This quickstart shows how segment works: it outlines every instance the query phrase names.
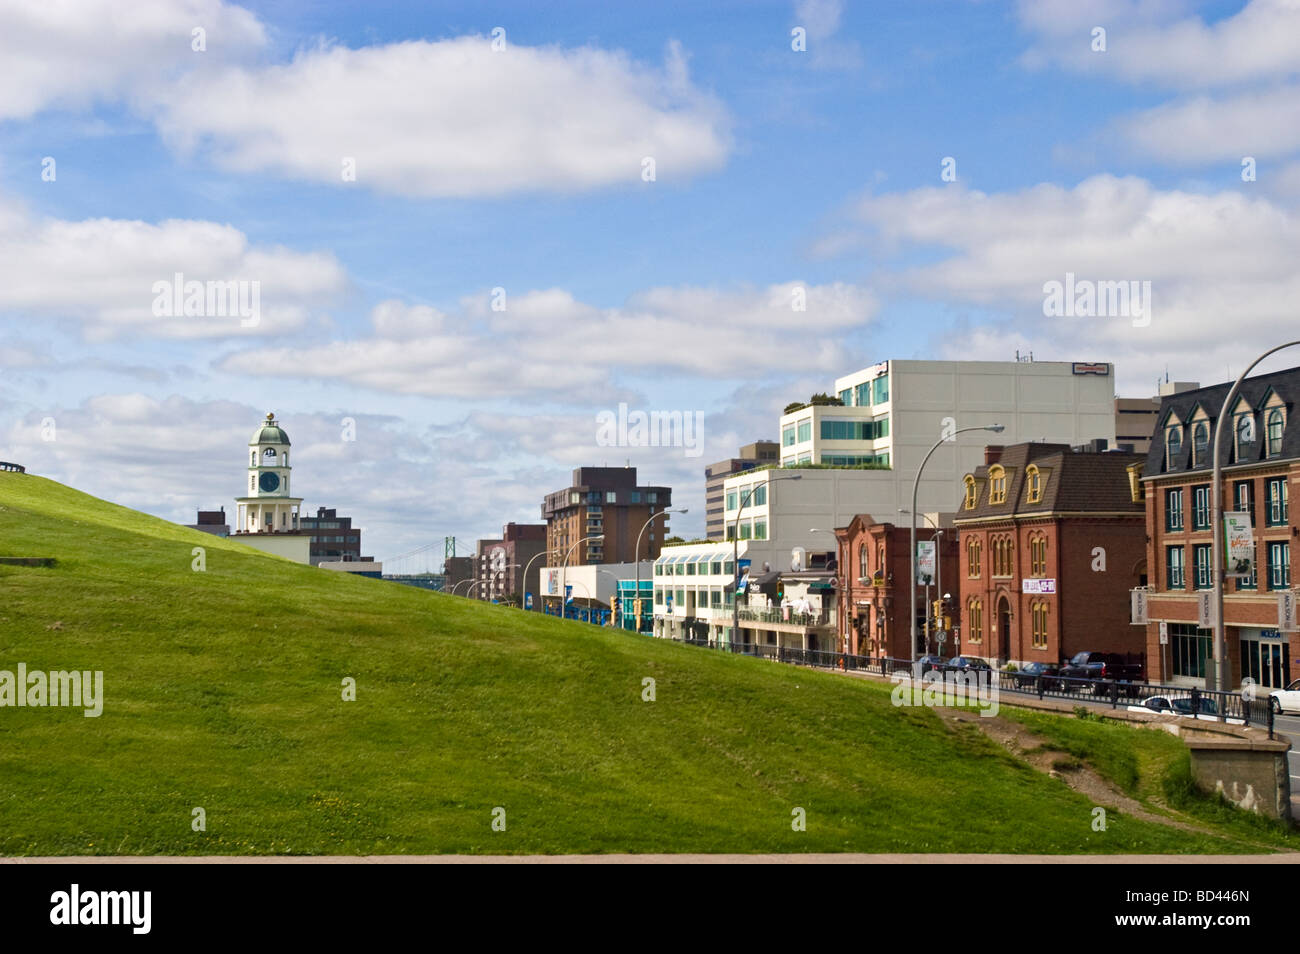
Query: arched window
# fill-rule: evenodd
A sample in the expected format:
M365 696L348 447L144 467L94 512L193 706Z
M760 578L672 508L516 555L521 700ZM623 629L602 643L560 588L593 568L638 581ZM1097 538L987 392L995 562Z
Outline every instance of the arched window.
M967 603L967 643L982 643L983 625L982 600L976 598L972 598Z
M1269 457L1278 456L1281 452L1281 448L1284 425L1284 416L1281 408L1274 408L1268 412L1267 423L1267 453Z
M276 451L272 448L268 448L263 451L262 458L262 466L276 466L277 458Z
M1036 535L1030 539L1031 563L1031 576L1035 578L1042 578L1047 576L1047 538L1042 535Z
M250 451L250 467L257 467L257 452L255 448Z
M965 493L965 500L964 509L971 510L975 508L977 501L977 493L975 480L973 476L968 474L964 477Z
M1038 467L1034 464L1030 464L1026 469L1026 479L1027 503L1037 503L1041 502L1042 496L1042 485L1041 476Z
M1006 499L1006 482L1005 469L1000 465L995 465L989 468L989 481L990 487L989 504L1003 504Z
M1254 415L1250 413L1241 413L1236 416L1235 422L1234 433L1236 448L1234 459L1239 462L1251 460L1255 458L1255 426Z
M864 579L868 577L867 548L865 544L861 544L858 551L859 573L859 578Z
M1193 466L1201 466L1205 465L1208 455L1209 432L1207 422L1199 421L1193 425Z
M1167 468L1176 467L1181 456L1182 448L1182 428L1180 424L1174 424L1167 427L1165 434L1167 457Z
M968 578L977 579L981 577L981 564L982 548L980 540L976 538L972 538L967 545Z

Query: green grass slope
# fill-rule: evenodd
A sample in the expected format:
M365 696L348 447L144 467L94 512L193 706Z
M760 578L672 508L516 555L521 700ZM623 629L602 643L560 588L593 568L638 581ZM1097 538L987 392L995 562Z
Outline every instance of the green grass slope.
M0 473L0 555L56 557L56 568L0 567L0 670L103 670L103 716L88 719L77 709L0 707L0 854L789 851L1165 852L1246 850L1258 844L1227 823L1207 834L1189 834L1112 813L1106 832L1093 832L1090 803L1061 783L1021 766L977 734L949 731L932 711L892 708L887 686L664 642L290 563L95 499L37 476ZM194 546L206 547L206 571L192 570ZM342 700L343 678L356 679L357 701ZM642 701L643 678L655 679L656 701ZM806 832L791 829L796 807L806 810ZM195 807L206 812L206 831L191 830ZM505 809L505 831L492 830L496 808Z

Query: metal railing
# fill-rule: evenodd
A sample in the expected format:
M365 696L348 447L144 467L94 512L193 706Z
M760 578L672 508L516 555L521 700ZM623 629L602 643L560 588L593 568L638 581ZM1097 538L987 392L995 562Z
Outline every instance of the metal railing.
M828 625L833 622L829 613L824 611L817 613L802 613L790 612L788 618L782 609L765 610L749 609L741 608L738 615L740 619L754 622L775 623L785 623L804 626L821 626Z
M1103 679L1035 675L1021 671L989 668L974 671L996 674L998 691L1070 700L1091 700L1117 711L1122 704L1128 710L1177 715L1201 720L1267 728L1269 738L1274 739L1275 712L1264 688L1264 698L1249 698L1241 693L1210 690L1197 687L1172 686ZM916 666L921 676L932 671L943 673L958 671L947 664L922 663L902 658L858 655L828 650L805 649L765 643L729 643L705 638L654 637L712 649L753 656L787 664L845 671L858 671L888 677L898 673L912 675Z

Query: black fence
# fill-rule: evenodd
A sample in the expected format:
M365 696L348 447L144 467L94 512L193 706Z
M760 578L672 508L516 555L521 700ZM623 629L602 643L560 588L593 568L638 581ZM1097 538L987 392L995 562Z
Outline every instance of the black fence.
M22 466L15 463L0 461L0 471L5 471L21 473L25 473L25 467Z
M909 659L865 656L824 650L801 649L761 643L726 643L708 639L675 638L671 641L768 659L780 663L846 671L859 671L888 677L897 674L912 675L915 667L923 678L928 672L988 673L996 676L999 691L1049 698L1088 701L1111 708L1184 716L1204 721L1225 722L1267 728L1271 740L1274 736L1274 710L1265 688L1263 697L1191 687L1158 685L1120 680L1037 675L1016 670L981 668L962 669L932 662L922 664Z

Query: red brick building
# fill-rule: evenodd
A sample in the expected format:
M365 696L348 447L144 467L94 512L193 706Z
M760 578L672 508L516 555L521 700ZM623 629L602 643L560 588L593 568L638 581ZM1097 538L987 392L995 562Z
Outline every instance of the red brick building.
M1278 596L1291 590L1300 524L1289 506L1289 486L1300 483L1300 430L1288 428L1290 410L1300 398L1300 368L1246 379L1230 411L1230 422L1221 439L1223 512L1249 512L1255 544L1254 573L1249 577L1224 580L1225 637L1231 689L1248 676L1264 686L1282 687L1298 676L1291 664L1300 648L1300 635L1279 630ZM1213 587L1210 478L1213 429L1231 385L1222 384L1164 397L1145 469L1148 563L1152 568L1146 634L1148 656L1165 682L1202 685L1213 684L1213 629L1200 627L1199 595ZM1168 641L1161 643L1161 622Z
M1084 650L1140 655L1145 648L1144 634L1130 622L1130 590L1146 582L1145 514L1139 481L1144 455L1074 449L1061 444L1027 443L986 449L986 463L964 478L964 498L954 521L960 531L961 652L1001 662L1058 662Z
M839 542L838 563L843 597L839 604L839 633L847 638L847 651L853 654L911 659L908 618L911 596L907 584L910 573L910 523L905 526L876 522L872 515L855 515L848 526L834 530ZM938 579L947 591L956 594L958 568L956 531L950 526L942 527L947 520L942 517L937 521L945 531L938 539L939 570ZM918 654L927 652L923 637L926 612L926 587L916 586ZM921 519L917 532L917 541L925 541L934 538L935 530ZM940 596L937 585L928 590L931 601ZM938 644L932 636L929 648L937 650ZM943 653L948 654L953 643L949 640Z

